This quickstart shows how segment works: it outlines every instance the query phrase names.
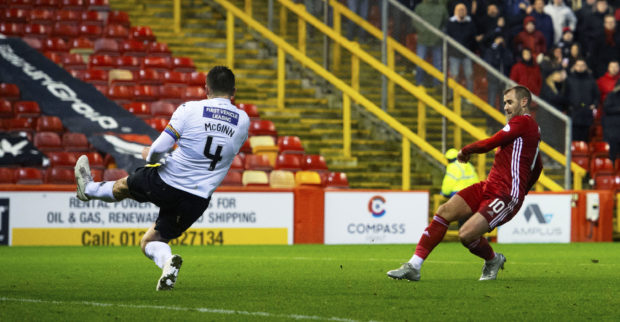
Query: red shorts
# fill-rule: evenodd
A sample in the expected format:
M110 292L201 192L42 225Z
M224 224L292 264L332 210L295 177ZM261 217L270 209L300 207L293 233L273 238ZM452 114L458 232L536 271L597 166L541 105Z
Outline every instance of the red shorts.
M512 219L521 207L524 198L514 198L506 193L500 193L493 191L486 190L487 182L483 181L470 186L456 193L462 197L469 206L473 213L479 212L486 219L492 231L496 226L500 226Z

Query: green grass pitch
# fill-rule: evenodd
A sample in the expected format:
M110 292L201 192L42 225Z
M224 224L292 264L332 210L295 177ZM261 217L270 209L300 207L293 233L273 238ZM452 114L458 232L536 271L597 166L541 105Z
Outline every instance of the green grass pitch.
M532 321L619 320L620 312L620 243L521 245L493 245L496 250L505 253L508 262L496 281L478 282L483 262L457 243L443 243L432 253L422 269L422 280L418 282L391 280L384 274L410 258L414 245L327 246L323 245L173 247L173 252L183 255L184 261L175 290L168 292L155 292L155 285L161 271L135 247L0 247L0 321L83 321L106 320L157 321L186 320L213 321L284 321L297 320L378 321L461 321L465 320L486 321Z

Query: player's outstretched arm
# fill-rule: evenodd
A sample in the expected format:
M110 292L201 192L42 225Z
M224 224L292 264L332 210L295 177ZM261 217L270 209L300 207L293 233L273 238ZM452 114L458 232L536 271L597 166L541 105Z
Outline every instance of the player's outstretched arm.
M154 141L150 148L145 148L142 152L142 156L144 157L146 151L146 155L145 159L147 163L151 164L159 162L162 156L171 149L174 145L176 141L173 137L166 132L162 132L158 138Z

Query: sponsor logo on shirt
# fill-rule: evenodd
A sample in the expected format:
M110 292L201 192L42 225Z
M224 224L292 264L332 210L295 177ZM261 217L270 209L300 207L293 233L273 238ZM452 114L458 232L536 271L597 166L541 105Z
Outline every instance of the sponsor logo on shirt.
M225 109L214 107L205 106L203 112L203 117L210 118L216 120L223 121L229 123L233 125L237 125L239 118L239 113L235 112Z

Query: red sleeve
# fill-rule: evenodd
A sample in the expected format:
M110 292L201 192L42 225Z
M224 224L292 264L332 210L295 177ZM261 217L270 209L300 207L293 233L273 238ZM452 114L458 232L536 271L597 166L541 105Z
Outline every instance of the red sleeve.
M464 147L461 151L465 154L478 153L485 153L499 146L508 144L518 137L522 135L524 124L525 123L521 121L523 117L514 117L504 128L496 133L491 137L486 139L475 142Z
M529 191L538 180L541 174L543 167L543 166L540 154L538 154L537 157L534 167L532 170L528 183L528 187L527 191Z

